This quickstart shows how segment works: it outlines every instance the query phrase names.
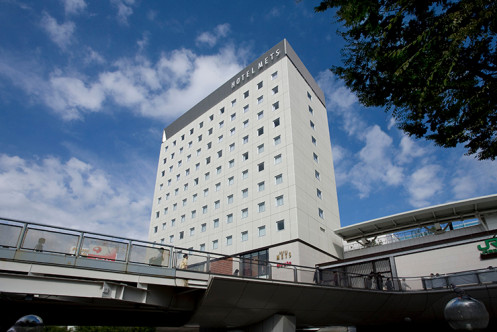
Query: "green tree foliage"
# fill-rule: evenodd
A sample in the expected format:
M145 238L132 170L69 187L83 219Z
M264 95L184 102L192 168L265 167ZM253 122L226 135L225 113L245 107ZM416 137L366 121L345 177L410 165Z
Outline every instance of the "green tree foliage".
M424 0L329 0L321 2L315 11L322 12L332 8L345 28L340 32L347 43L342 52L344 66L333 66L330 70L345 81L346 85L357 94L360 101L366 106L381 106L392 112L398 126L408 134L419 138L424 137L443 147L452 147L463 143L469 155L475 155L479 160L489 159L494 160L497 156L497 35L497 2L493 0L428 1Z

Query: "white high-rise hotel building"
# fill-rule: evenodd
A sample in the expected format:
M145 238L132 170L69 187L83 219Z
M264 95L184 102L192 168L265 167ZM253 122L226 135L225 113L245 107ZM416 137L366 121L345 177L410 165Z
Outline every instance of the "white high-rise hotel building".
M160 154L149 235L149 240L183 248L307 266L342 256L342 243L332 230L340 227L333 163L324 94L287 41L283 40L164 129Z

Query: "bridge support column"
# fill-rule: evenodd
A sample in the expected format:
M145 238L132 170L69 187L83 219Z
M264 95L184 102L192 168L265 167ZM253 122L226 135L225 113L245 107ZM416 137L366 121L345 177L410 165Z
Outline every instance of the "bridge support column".
M250 326L247 332L296 332L296 320L295 316L287 315L276 314L257 324Z

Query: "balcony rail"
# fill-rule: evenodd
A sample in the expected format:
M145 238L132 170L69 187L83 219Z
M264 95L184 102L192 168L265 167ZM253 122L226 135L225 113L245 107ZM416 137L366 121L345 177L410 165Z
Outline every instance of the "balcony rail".
M0 217L0 260L12 260L26 262L90 268L99 270L150 275L167 275L174 277L177 270L182 269L193 272L221 275L243 278L253 278L336 287L383 291L410 291L433 290L449 288L451 284L458 286L480 285L492 283L497 283L497 269L490 268L449 274L407 278L394 278L389 275L366 275L272 262L249 259L181 248L138 240L120 238L101 234L8 219Z
M448 224L442 224L440 229L432 229L425 227L417 228L379 236L378 237L363 244L358 242L352 243L344 243L344 251L348 252L365 248L365 247L369 247L385 245L402 241L410 240L444 233L450 231ZM469 220L452 222L452 230L470 227L479 225L479 221L475 219L476 220Z

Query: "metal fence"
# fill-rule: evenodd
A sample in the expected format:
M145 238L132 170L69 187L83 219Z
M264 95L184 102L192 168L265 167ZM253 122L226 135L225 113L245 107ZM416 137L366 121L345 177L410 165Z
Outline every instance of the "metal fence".
M193 272L205 273L243 278L253 278L319 285L329 287L338 287L382 291L407 291L434 290L448 288L452 285L458 286L479 285L497 282L497 269L490 268L482 270L469 271L443 275L436 275L411 278L393 278L389 275L350 273L319 268L285 264L263 260L249 259L181 248L138 240L119 238L106 235L8 219L0 219L0 259L67 265L68 260L87 262L79 267L109 269L116 271L154 275L164 271L182 269Z

